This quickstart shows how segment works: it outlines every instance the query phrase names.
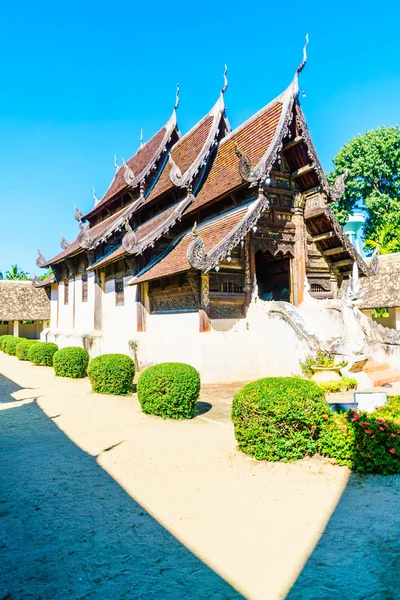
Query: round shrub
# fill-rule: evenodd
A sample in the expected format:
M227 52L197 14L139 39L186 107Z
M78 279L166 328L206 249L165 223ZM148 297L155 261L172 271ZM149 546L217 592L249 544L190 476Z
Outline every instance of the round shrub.
M53 364L56 376L75 378L82 378L86 376L88 364L89 364L89 355L87 351L80 347L66 347L55 352L53 359Z
M89 364L87 372L92 385L92 391L97 393L119 395L127 395L132 393L132 388L135 371L135 366L133 360L125 354L106 354L94 358Z
M4 350L7 354L11 356L15 356L16 354L16 350L17 346L19 343L24 341L24 338L16 337L12 336L6 340L4 344Z
M19 360L23 361L27 361L29 360L28 355L29 348L34 344L39 343L39 340L31 340L25 339L17 344L16 349L16 355Z
M181 419L192 418L196 411L196 404L200 391L200 376L196 369L188 364L171 362L158 364L145 370L140 376L137 385L138 399L144 413L156 415L166 418Z
M30 347L28 351L28 359L36 366L52 366L53 362L53 357L58 348L57 344L50 342L38 342Z
M13 339L15 337L12 335L4 335L0 337L0 348L3 352L7 351L5 349L6 343L7 343L9 339Z
M234 397L232 407L232 418L237 442L240 450L260 460L276 461L281 460L285 462L300 459L316 452L316 444L325 419L329 412L322 389L313 382L296 377L277 377L258 380L245 386Z

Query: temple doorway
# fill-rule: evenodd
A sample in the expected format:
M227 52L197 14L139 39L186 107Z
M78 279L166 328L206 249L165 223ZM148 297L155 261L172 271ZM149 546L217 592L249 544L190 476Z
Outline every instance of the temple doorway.
M273 256L270 252L263 252L259 250L255 253L256 274L259 297L264 300L285 301L289 302L291 298L290 271L290 257L282 255Z

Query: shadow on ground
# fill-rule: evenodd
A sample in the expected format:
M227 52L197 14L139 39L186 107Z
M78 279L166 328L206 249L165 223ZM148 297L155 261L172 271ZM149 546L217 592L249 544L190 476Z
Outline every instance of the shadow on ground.
M399 600L400 593L400 476L377 476L352 474L348 484L317 545L287 597L287 600L335 600L342 599L361 600Z
M156 599L168 600L185 598L230 600L243 597L176 539L135 501L97 464L96 459L75 446L42 411L36 402L0 411L0 512L1 600L18 600L22 598L106 600ZM4 401L14 401L8 394L20 388L8 380L0 379L6 390Z

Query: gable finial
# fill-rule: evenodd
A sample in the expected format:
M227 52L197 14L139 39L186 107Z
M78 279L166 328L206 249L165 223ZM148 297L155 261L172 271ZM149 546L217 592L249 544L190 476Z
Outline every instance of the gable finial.
M221 94L224 94L226 91L228 87L228 83L227 74L228 68L226 64L224 66L224 71L223 76L224 80L224 84L221 91Z
M117 156L118 155L114 154L114 166L117 171L121 168L120 167L117 162Z
M97 198L95 189L93 186L92 190L92 194L94 202L95 207L99 202L99 199Z
M306 40L305 44L303 48L303 59L302 61L296 70L294 80L295 85L296 89L295 88L295 93L297 96L299 91L298 84L298 77L300 73L301 73L305 66L307 61L307 48L309 41L309 36L307 32L306 36Z
M178 108L179 104L179 97L180 87L178 83L176 86L176 97L174 107L175 112Z
M143 129L141 129L140 132L140 148L144 147L143 146Z

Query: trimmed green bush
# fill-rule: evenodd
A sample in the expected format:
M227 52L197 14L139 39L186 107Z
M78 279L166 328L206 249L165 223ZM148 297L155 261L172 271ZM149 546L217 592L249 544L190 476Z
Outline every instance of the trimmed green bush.
M192 418L196 411L196 405L200 391L200 377L198 372L193 366L183 363L174 363L162 363L148 368L140 375L137 386L138 398L144 413L160 416L164 418L181 419Z
M325 394L316 383L297 377L276 377L258 380L245 386L234 397L232 407L232 418L239 449L259 460L282 461L286 462L296 460L315 453L318 438L330 411L325 401Z
M89 364L87 372L92 385L92 391L97 393L119 395L127 395L132 393L132 388L135 371L135 366L133 360L125 354L106 354L94 358Z
M89 355L87 351L80 347L66 347L55 352L53 359L53 364L56 376L75 378L82 378L86 376L89 362Z
M17 344L16 349L16 355L20 361L27 361L29 360L28 355L29 348L34 344L39 343L39 340L31 340L25 339Z
M12 335L2 335L4 336L0 336L0 351L1 349L4 353L5 351L5 345L8 340L14 338L14 336Z
M58 348L57 344L50 342L38 342L30 347L28 351L28 359L36 366L52 366L53 362L53 357Z
M11 336L11 337L4 341L4 350L7 354L11 356L15 356L16 355L16 351L17 345L25 340L25 338L23 338Z
M341 377L341 380L331 380L322 382L318 382L319 387L323 389L325 393L337 393L344 392L350 389L355 389L357 386L357 380L353 378Z
M335 459L337 463L347 465L357 472L372 473L377 473L386 475L400 472L400 422L397 416L393 417L390 413L390 407L387 405L385 416L379 416L379 409L369 414L365 412L361 413L353 410L343 413L330 415L326 422L325 429L320 438L318 448L321 454Z

